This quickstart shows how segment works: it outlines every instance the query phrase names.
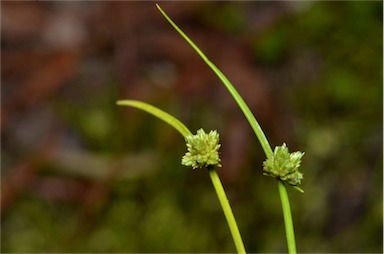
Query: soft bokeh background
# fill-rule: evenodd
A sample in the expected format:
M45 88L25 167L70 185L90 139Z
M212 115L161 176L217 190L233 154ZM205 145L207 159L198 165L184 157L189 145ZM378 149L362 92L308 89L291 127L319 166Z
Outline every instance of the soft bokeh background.
M276 181L262 175L262 163L265 157L258 141L238 107L214 74L170 26L157 10L153 2L1 2L1 99L2 174L1 199L1 252L231 252L235 251L229 230L206 171L187 169L179 164L186 149L182 137L172 128L144 112L129 108L117 107L114 101L125 98L143 100L175 115L193 131L199 128L217 129L221 135L223 168L219 172L231 203L248 252L286 252L286 245L282 214ZM273 147L286 142L292 151L299 150L306 152L302 166L304 195L289 188L299 252L383 253L383 184L382 37L382 1L303 2L160 2L163 8L201 48L235 85L259 121Z

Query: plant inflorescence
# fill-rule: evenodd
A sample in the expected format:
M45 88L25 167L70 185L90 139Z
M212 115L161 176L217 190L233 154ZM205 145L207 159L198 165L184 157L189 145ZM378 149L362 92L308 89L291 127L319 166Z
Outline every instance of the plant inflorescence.
M289 153L288 148L284 142L282 146L276 146L274 152L273 156L264 161L263 165L264 175L273 177L281 180L291 185L295 186L300 185L303 178L303 174L298 170L301 163L301 159L305 153L299 151L297 152Z
M243 112L260 143L267 157L263 164L263 174L277 179L279 192L282 206L288 249L290 254L296 253L296 243L290 205L285 183L290 185L299 191L303 192L299 186L303 178L303 174L298 170L304 153L300 152L289 153L288 148L285 143L281 146L277 146L273 152L266 137L259 124L243 99L231 83L225 76L205 55L196 45L168 16L156 3L157 8L173 27L190 45L213 71L223 83L235 100ZM223 187L216 171L214 167L221 167L219 155L219 135L216 130L206 133L203 129L199 129L194 136L185 125L176 118L161 110L149 104L139 101L127 100L117 101L117 105L124 105L138 108L151 114L166 122L172 126L182 134L186 142L187 152L182 158L181 163L194 169L199 168L207 168L210 177L226 218L238 253L245 253L244 245L234 216Z
M212 166L223 167L220 163L219 153L218 151L221 145L219 143L219 133L215 130L210 131L207 135L202 128L198 130L196 135L188 135L185 139L188 152L183 156L181 164L183 165L192 167L194 169Z

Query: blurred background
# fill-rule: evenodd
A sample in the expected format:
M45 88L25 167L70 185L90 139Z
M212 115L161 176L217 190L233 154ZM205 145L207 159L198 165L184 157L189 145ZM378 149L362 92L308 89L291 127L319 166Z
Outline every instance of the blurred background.
M262 176L262 166L265 156L256 137L233 99L214 74L159 13L153 2L1 2L1 136L2 140L1 173L1 252L78 252L96 253L101 252L236 252L222 211L206 171L188 169L179 163L186 150L184 141L180 134L168 125L139 110L116 106L115 101L121 99L137 99L150 103L176 116L194 132L202 126L205 130L217 129L221 136L221 156L223 166L219 172L233 209L248 252L268 253L287 252L282 212L276 180ZM306 152L302 165L304 195L288 187L292 209L299 252L383 253L383 90L382 81L383 5L382 1L302 2L247 1L243 2L160 2L162 7L228 77L248 104L263 128L272 147L286 142L292 152L298 150Z

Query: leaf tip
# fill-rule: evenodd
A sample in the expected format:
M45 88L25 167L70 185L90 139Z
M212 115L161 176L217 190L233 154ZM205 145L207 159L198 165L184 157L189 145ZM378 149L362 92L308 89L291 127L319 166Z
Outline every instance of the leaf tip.
M292 186L292 187L301 193L305 194L304 193L304 190L297 186Z

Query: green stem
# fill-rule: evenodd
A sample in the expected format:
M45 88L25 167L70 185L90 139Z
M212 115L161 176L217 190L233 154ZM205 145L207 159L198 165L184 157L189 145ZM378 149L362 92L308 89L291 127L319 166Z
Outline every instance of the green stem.
M250 124L258 139L268 159L273 156L273 152L271 147L265 135L256 119L247 105L240 95L231 83L226 77L208 58L188 36L181 30L161 8L158 4L156 4L157 8L173 27L188 43L199 55L204 61L213 71L223 83L235 100L244 114ZM291 214L290 209L289 201L286 189L284 184L279 182L279 191L280 197L283 207L284 220L286 229L288 249L290 254L296 254L296 248L292 218ZM298 190L302 192L301 188L297 188Z
M285 226L288 249L289 254L296 254L297 252L296 247L294 230L292 217L289 199L288 196L285 184L280 180L278 180L278 185L281 201Z
M239 254L244 254L246 253L240 233L235 219L227 198L219 177L215 169L210 167L208 170L214 187L226 218L237 250ZM192 135L189 129L181 122L177 119L171 115L149 104L140 101L130 100L121 100L117 101L117 105L120 105L134 107L142 110L155 116L164 121L173 127L180 132L185 139L188 135Z
M214 187L226 218L236 247L238 253L244 254L246 253L240 233L235 219L231 208L226 195L223 187L218 175L216 171L213 167L209 167L208 170Z
M254 132L259 140L264 151L268 159L273 156L273 152L265 135L256 119L247 105L240 95L231 83L226 77L208 58L199 48L169 17L161 8L157 3L156 5L157 7L162 14L174 28L188 43L199 55L204 61L213 71L223 83L231 94L243 112L245 116L249 122Z
M192 135L192 134L188 128L180 121L171 115L156 107L144 102L135 100L120 100L115 103L118 105L134 107L142 110L157 117L170 125L180 132L184 137L184 138L188 135Z

